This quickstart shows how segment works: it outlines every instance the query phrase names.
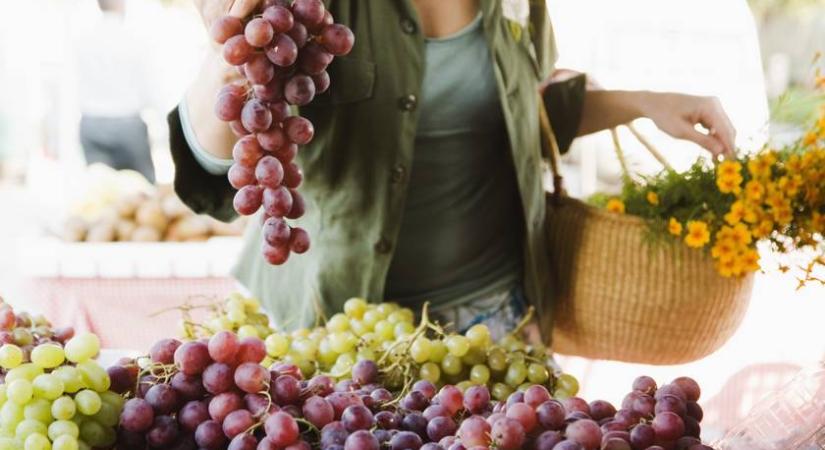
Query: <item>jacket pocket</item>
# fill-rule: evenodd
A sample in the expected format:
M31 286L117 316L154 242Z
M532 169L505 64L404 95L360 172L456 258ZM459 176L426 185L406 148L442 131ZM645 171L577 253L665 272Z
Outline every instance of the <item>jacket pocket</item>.
M376 72L376 66L374 62L364 59L349 57L336 58L328 68L331 83L328 91L318 96L310 105L340 105L357 102L369 99L373 96Z

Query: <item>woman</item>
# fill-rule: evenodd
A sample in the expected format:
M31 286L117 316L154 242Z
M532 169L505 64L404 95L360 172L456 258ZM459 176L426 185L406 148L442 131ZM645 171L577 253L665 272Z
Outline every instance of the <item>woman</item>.
M486 321L497 335L518 322L529 302L537 307L545 333L551 325L549 271L544 232L545 209L538 122L538 86L552 71L556 51L543 0L384 0L380 1L334 0L326 2L337 20L353 28L357 42L350 56L337 59L330 68L333 88L300 111L316 125L315 139L298 153L306 178L300 189L307 200L307 215L298 222L313 236L313 249L277 267L267 265L260 255L260 226L250 227L236 275L261 300L279 323L297 326L311 324L319 308L325 313L340 311L344 300L354 296L394 300L414 308L429 300L433 312L460 328ZM716 99L648 92L586 91L582 77L549 86L546 96L556 135L565 150L572 138L649 116L662 129L675 137L693 140L716 155L733 152L734 131ZM234 73L215 51L210 55L179 108L170 115L178 194L194 209L225 220L233 217L231 188L225 179L235 135L212 114L214 95ZM199 0L198 4L207 25L226 12L243 18L256 9L257 0ZM693 129L697 123L712 131L706 135Z

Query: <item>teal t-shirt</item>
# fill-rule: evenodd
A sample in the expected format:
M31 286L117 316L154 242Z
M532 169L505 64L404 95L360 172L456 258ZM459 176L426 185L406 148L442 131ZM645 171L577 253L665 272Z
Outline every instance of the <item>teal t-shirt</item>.
M461 304L515 286L522 278L522 243L524 228L515 172L507 142L507 132L496 83L492 58L479 15L469 26L450 37L425 40L425 69L419 104L419 118L408 190L397 247L387 275L385 297L413 307L429 300L435 309Z

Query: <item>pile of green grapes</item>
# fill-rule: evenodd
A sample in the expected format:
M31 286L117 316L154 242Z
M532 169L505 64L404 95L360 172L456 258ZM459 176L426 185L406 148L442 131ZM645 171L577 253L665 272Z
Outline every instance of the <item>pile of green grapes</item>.
M52 341L44 337L56 334L45 327L29 335L32 340L24 339L22 344L18 339L0 344L0 366L3 376L0 386L0 450L74 450L109 447L115 443L117 422L124 400L120 395L109 391L110 381L108 374L93 358L100 352L100 342L94 334L84 333L68 339L64 344L56 340ZM28 329L27 323L15 319L15 330ZM0 313L4 314L12 309L5 304ZM31 317L21 312L14 317ZM6 333L11 328L4 326Z
M261 305L257 299L245 297L238 293L232 293L225 301L203 305L185 304L176 308L184 314L179 324L181 336L185 339L190 340L211 336L220 331L230 331L237 334L239 338L254 337L263 338L275 332L269 325L269 318L261 309ZM195 320L192 316L192 311L204 308L208 309L208 314L206 320Z
M363 299L353 298L345 303L343 312L333 315L321 326L297 329L291 332L273 330L267 325L263 325L257 300L234 294L221 305L212 308L213 312L202 327L183 321L202 333L183 335L190 338L213 334L218 331L235 331L248 330L249 335L264 338L268 358L261 363L266 366L279 362L297 365L305 377L322 374L338 379L349 378L354 363L364 360L375 361L382 373L382 378L388 387L404 392L415 380L426 380L438 386L453 384L463 390L473 385L487 385L494 399L506 400L510 394L536 384L544 385L558 399L576 396L579 384L573 376L561 373L543 346L529 345L519 338L518 330L495 343L486 325L476 325L463 334L454 333L429 319L425 308L418 323L413 311L393 303L369 303ZM255 324L241 321L241 308L246 317L255 317ZM263 335L264 328L271 331Z

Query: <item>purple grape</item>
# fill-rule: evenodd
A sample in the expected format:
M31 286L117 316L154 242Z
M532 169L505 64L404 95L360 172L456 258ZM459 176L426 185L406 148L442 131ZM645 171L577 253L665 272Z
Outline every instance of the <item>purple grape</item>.
M267 130L272 125L272 115L270 109L261 101L253 98L246 102L241 113L241 122L246 129L252 132L261 132Z
M485 410L489 406L490 398L490 393L486 385L474 385L465 390L463 403L465 408L472 413L479 414Z
M685 417L687 410L686 403L675 395L666 394L659 398L655 405L655 414L659 414L662 412L672 412L681 417Z
M654 395L657 389L657 384L654 379L648 376L640 376L634 380L632 387L633 391L649 395Z
M207 405L204 401L192 400L185 404L177 413L177 419L183 430L190 432L194 432L201 423L210 419L210 417Z
M688 402L686 405L686 415L693 418L700 423L703 418L703 414L704 416L703 410L699 404L695 402Z
M262 17L270 23L275 33L283 33L288 31L294 26L294 18L290 10L282 6L276 5L264 9Z
M401 417L397 414L391 411L380 411L374 416L375 422L378 427L382 429L398 429L401 424Z
M678 386L682 390L686 397L686 401L697 402L701 395L701 390L699 384L693 379L689 377L680 377L673 380L672 384Z
M403 450L410 449L415 450L421 448L422 444L422 438L416 433L409 431L400 431L393 436L390 441L390 450Z
M331 404L321 397L316 395L308 398L304 403L302 407L302 410L304 418L316 427L320 429L334 420L335 416L334 410Z
M351 50L354 44L355 36L349 28L340 24L333 24L324 28L321 35L325 49L335 56L342 56L348 54Z
M174 443L178 436L178 425L174 418L167 415L159 415L161 416L156 416L151 427L146 434L146 441L149 446L156 448L160 448L168 446Z
M146 431L152 426L154 419L154 412L152 407L146 400L135 398L126 402L120 416L120 426L128 431L137 433Z
M451 418L440 416L430 420L427 426L427 435L431 441L438 441L447 436L454 435L458 428L455 422Z
M217 421L209 420L200 424L195 431L195 440L199 447L211 450L217 450L226 445L226 438L220 425Z
M632 450L632 449L629 443L622 439L616 438L612 438L605 441L601 446L601 450Z
M538 422L542 428L549 430L559 430L563 428L565 424L566 411L563 405L559 402L555 400L551 400L541 404L536 410Z
M553 450L585 450L585 448L580 444L574 441L570 440L565 440L560 442L553 447Z
M590 414L593 420L599 421L606 418L612 418L616 412L616 408L610 403L606 401L602 400L595 400L589 404Z
M421 413L417 412L411 412L403 417L401 424L403 430L415 432L417 434L424 440L427 436L427 427L428 423Z
M602 438L602 433L600 427L595 421L583 419L568 425L565 434L568 440L572 440L581 444L586 449L596 449L600 445Z
M377 381L378 375L378 366L373 361L365 360L360 360L352 368L352 380L359 384L368 384ZM287 132L289 135L289 121L294 120L299 122L297 123L308 122L305 118L289 118L286 124L287 128Z
M426 396L422 393L418 391L413 391L409 393L402 399L400 404L402 408L409 410L420 411L424 410L428 405L429 402Z
M344 450L380 450L380 445L376 437L366 430L358 430L347 437L344 446Z
M339 445L343 446L349 433L340 421L336 421L328 424L321 429L320 438L320 444L322 448L328 448L334 445Z
M675 413L666 411L656 415L651 423L657 437L657 438L665 440L674 440L684 435L685 429L684 421Z
M308 104L313 100L316 91L314 83L310 77L306 75L295 75L286 83L284 93L285 99L291 104L301 106Z
M341 421L349 432L353 432L357 430L367 430L373 425L374 419L372 414L368 408L362 405L354 405L346 408L342 414Z
M535 444L535 450L552 450L554 446L563 440L561 433L557 431L545 431L539 435L536 439Z
M213 363L204 370L202 377L204 388L210 393L214 395L229 391L234 387L233 372L231 367L223 363Z
M673 384L669 384L661 387L656 391L654 398L658 401L665 395L674 395L683 401L687 402L687 398L684 392L678 385Z
M634 448L639 448L644 449L654 444L656 435L655 432L651 426L646 424L639 424L632 428L630 435L630 442Z
M262 203L265 212L270 216L279 217L283 217L290 211L292 204L292 198L291 194L287 188L283 186L274 189L270 188L263 189Z
M258 443L254 436L250 434L239 434L232 439L229 445L227 450L256 450Z
M654 414L654 410L657 408L657 404L655 400L651 396L647 395L641 395L635 399L631 408L634 411L643 417L650 417Z

